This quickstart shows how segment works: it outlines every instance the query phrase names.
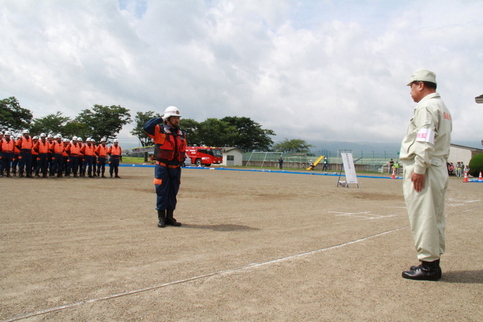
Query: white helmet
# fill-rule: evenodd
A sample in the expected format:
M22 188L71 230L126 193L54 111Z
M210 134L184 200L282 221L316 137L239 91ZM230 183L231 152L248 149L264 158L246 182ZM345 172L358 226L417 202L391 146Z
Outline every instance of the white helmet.
M46 137L47 135L45 133L41 133L40 136L42 138Z
M54 136L55 139L62 138L61 134L58 134Z
M40 139L39 138L38 136L35 136L31 139L36 140Z
M68 143L70 142L70 140L66 138L65 139L64 137L63 142Z
M86 142L90 142L93 141L92 138L90 138L90 137L86 139Z
M118 139L114 139L113 142L114 143L118 143L119 142Z
M104 137L102 138L101 138L100 142L105 142L106 140L106 138Z
M5 131L4 135L11 135L11 132L9 131Z
M76 140L80 142L83 142L81 137L77 137L77 139Z
M177 107L173 106L168 106L170 107L167 107L162 118L164 122L165 121L170 117L173 116L177 116L181 117L180 111L179 111Z
M28 130L24 130L23 129L22 134L30 134L30 131Z

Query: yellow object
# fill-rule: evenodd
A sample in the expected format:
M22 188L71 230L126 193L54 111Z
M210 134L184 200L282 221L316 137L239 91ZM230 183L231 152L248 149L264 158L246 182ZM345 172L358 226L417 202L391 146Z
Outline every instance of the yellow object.
M326 156L320 156L313 164L306 169L307 170L313 170L317 164L321 162L325 157Z

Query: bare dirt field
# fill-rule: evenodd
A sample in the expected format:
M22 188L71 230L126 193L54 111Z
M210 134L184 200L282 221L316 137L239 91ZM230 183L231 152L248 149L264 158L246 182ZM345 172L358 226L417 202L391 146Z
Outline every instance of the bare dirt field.
M451 178L446 201L447 229L447 252L442 258L443 279L437 282L412 281L401 278L401 272L417 262L402 195L402 180L359 178L360 187L336 187L337 177L285 173L184 169L175 217L183 223L182 227L157 228L154 188L152 182L153 168L120 167L121 179L51 178L42 179L0 178L0 239L0 320L53 321L355 321L483 321L483 183L462 183L461 178Z

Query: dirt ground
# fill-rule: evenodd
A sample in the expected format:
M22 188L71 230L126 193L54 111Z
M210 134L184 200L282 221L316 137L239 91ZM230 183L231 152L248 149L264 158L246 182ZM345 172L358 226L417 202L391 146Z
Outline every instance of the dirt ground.
M153 168L120 167L121 179L53 178L40 179L1 178L0 313L0 320L45 321L297 321L483 321L483 183L462 183L461 178L451 178L447 196L447 252L442 258L443 279L437 282L412 281L401 278L401 272L417 262L402 195L402 180L358 177L360 187L337 187L337 177L267 172L184 169L175 217L183 223L182 227L157 228L154 188L152 182Z

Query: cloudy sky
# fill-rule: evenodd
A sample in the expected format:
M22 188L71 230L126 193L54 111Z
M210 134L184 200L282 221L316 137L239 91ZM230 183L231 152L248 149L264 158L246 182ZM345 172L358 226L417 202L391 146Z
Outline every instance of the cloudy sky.
M32 110L35 119L60 111L65 116L73 117L95 105L119 105L130 109L133 119L137 111L163 111L169 105L176 105L185 117L200 121L228 116L248 117L276 133L275 143L286 139L303 139L322 148L320 142L333 141L399 143L403 137L414 106L406 86L413 69L426 68L436 71L439 92L453 114L453 142L469 142L477 148L483 136L483 104L475 104L475 96L483 94L483 2L479 0L331 0L103 0L0 0L0 99L15 96L23 107ZM122 146L137 146L137 139L130 136L131 126L125 126L119 137Z

